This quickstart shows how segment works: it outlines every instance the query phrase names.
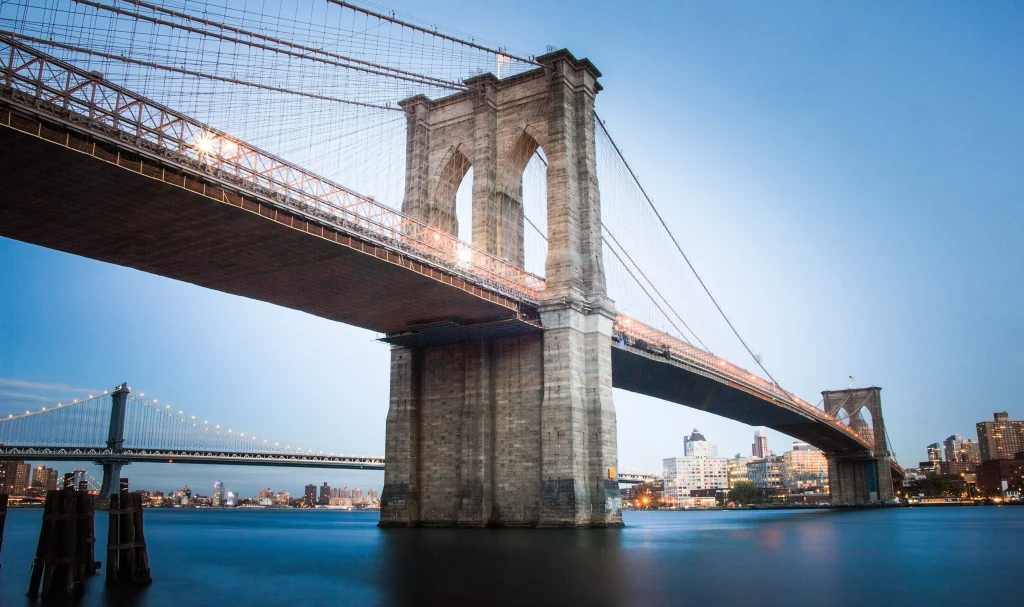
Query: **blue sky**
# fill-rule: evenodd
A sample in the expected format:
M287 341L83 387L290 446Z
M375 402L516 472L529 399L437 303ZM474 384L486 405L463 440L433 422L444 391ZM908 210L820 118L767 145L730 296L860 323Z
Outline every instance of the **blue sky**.
M961 3L636 3L520 2L481 7L479 2L391 2L388 6L528 53L542 53L549 44L590 58L604 74L597 108L711 289L781 385L816 403L821 390L844 388L849 374L861 385L880 385L890 439L901 463L912 464L924 458L924 446L955 432L974 438L974 424L1000 409L1022 419L1024 216L1024 6L1011 2ZM32 398L62 397L126 382L175 406L256 433L348 453L383 454L388 388L388 350L369 333L296 312L0 238L0 379L65 385L46 389L0 382L0 409L23 410ZM748 453L754 429L679 406L617 391L620 468L659 471L661 458L682 454L682 437L696 426L726 454ZM155 489L211 485L216 478L247 494L264 485L296 492L307 482L379 488L380 473L134 466L127 470L137 484ZM770 432L772 449L787 450L787 438Z

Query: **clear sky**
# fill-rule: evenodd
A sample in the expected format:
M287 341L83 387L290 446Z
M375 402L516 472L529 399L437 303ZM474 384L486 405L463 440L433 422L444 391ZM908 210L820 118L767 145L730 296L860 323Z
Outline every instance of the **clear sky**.
M845 388L850 374L858 385L880 385L890 438L899 462L909 466L924 458L924 446L954 433L975 437L974 424L1000 409L1024 419L1024 319L1024 4L1009 2L711 3L531 2L390 2L389 7L533 54L555 45L591 59L605 75L597 108L714 293L781 385L816 403L821 390ZM0 413L15 412L124 381L179 408L255 433L349 454L383 454L388 391L388 350L373 334L296 312L0 238ZM660 472L662 458L682 454L682 437L696 426L727 455L749 451L754 429L669 403L616 391L620 468ZM139 486L167 490L185 483L207 490L217 478L246 494L264 486L296 492L307 482L379 488L381 474L135 465L126 470ZM772 450L787 451L789 438L770 432Z

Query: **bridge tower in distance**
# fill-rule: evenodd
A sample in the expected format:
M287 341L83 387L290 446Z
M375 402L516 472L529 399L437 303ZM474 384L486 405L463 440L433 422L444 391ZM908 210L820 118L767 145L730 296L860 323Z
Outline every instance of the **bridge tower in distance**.
M622 526L616 471L616 421L612 399L611 338L616 309L607 295L602 257L600 203L596 173L594 104L600 73L591 62L560 49L535 59L542 67L502 79L486 73L465 81L471 90L433 101L421 95L401 101L408 120L405 213L445 233L458 234L454 197L463 177L472 166L472 246L522 268L524 231L522 174L539 147L547 157L547 247L545 291L530 311L544 330L515 336L481 334L455 343L438 342L392 348L390 404L387 423L385 483L382 498L380 526L452 525L467 526Z
M127 383L121 383L111 394L111 410L106 445L115 455L121 453L124 443L124 429L128 397L130 389ZM122 467L129 462L114 458L95 463L102 466L103 472L100 493L101 497L106 498L119 492L119 481Z
M825 412L838 419L844 411L853 430L873 443L873 451L851 454L828 454L828 468L831 496L831 501L834 505L867 503L892 500L894 495L891 466L891 454L888 449L879 387L864 388L822 392ZM868 428L861 415L862 410L867 410L871 416L872 426Z

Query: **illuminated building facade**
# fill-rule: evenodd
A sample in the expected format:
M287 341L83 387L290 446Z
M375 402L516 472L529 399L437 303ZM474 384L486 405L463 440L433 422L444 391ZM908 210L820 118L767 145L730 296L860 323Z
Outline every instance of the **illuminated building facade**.
M1024 421L1011 421L1007 412L994 413L994 421L976 423L980 455L982 461L1001 459L1014 459L1017 453L1024 452Z
M798 492L828 492L828 464L824 452L803 442L793 442L793 449L781 456L781 474L782 486L789 491Z

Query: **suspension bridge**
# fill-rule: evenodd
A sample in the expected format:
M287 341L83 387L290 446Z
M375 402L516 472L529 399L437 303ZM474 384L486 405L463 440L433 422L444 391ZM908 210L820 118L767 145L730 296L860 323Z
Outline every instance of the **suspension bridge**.
M714 298L594 109L601 71L564 49L531 56L338 0L315 3L287 17L238 3L65 0L57 3L7 2L0 9L0 211L0 235L287 307L374 331L391 347L391 387L381 525L620 525L613 386L780 431L827 451L835 501L862 502L892 498L892 477L903 473L890 456L878 389L825 393L821 409L780 387ZM271 452L207 449L199 441L190 450L197 458L237 452L279 462ZM870 432L865 431L861 411L871 411Z

